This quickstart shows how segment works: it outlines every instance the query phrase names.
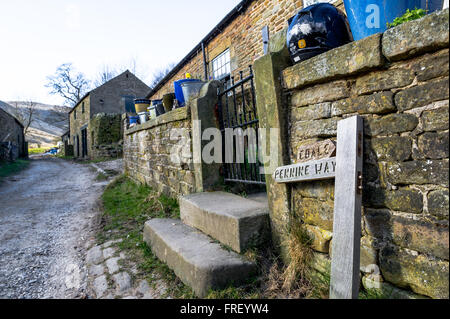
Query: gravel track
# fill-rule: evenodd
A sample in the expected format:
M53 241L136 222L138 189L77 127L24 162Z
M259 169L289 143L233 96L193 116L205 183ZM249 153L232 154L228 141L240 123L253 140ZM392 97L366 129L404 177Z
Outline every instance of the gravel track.
M0 183L0 298L86 298L86 269L84 262L86 246L93 241L92 225L98 218L98 200L106 183L96 183L97 171L89 165L82 165L56 158L44 157L35 157L31 160L30 167L19 174L8 178Z

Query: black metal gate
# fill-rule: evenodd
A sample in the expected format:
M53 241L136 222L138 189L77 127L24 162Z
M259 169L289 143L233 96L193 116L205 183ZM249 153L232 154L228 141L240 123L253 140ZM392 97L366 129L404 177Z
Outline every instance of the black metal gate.
M256 102L252 66L249 66L249 73L245 78L243 70L240 73L240 79L236 83L234 77L227 81L222 81L222 85L218 90L218 110L223 143L223 174L225 182L236 182L241 183L265 185L265 176L261 171L260 154L258 144L258 134L259 122L256 107Z

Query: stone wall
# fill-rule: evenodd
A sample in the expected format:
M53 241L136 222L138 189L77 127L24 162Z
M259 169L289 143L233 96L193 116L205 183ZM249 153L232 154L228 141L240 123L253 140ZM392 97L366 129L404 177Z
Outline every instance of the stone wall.
M23 127L18 120L5 111L0 107L0 143L4 143L1 154L3 154L0 160L14 160L20 157L27 157L27 149L25 149L25 139L23 131Z
M171 158L172 151L177 154L180 153L174 150L182 139L182 135L176 136L171 139L171 129L184 129L187 144L189 147L192 131L192 127L190 119L190 107L185 107L171 111L145 123L131 128L125 128L124 133L124 167L125 173L135 181L149 185L159 192L168 196L176 197L181 194L188 194L194 192L195 188L194 166L192 162L192 158L186 158L178 164L173 162ZM125 126L129 120L124 117Z
M107 158L114 158L121 157L123 152L123 141L122 118L121 114L112 114L100 113L93 116L89 123L90 141L91 148L90 149L90 156L92 159Z
M262 38L262 30L265 25L269 27L270 36L275 34L287 26L287 20L296 14L303 6L302 0L255 0L250 3L250 5L210 42L206 46L206 59L208 63L229 47L230 51L231 65L232 76L239 78L239 71L244 71L244 75L248 73L248 68L256 59L264 54ZM200 49L195 56L184 66L159 90L149 97L151 99L162 99L163 95L174 91L173 82L185 78L185 74L189 73L195 78L204 79L203 53ZM343 11L342 0L330 1ZM208 70L211 72L211 65Z
M447 9L387 31L333 50L296 65L284 69L281 75L280 96L275 95L269 102L271 83L261 75L274 80L276 93L280 77L276 70L287 64L286 49L281 42L272 46L280 50L260 59L255 65L258 111L264 111L269 103L273 103L272 115L260 114L262 126L277 125L286 131L285 140L281 141L280 149L286 158L280 158L280 165L295 163L299 147L326 139L336 140L337 121L358 114L364 118L365 132L364 155L364 176L361 260L362 283L367 289L379 285L387 296L399 298L415 298L420 297L449 298L449 246L448 223L449 203L448 186L449 154L449 32L449 13ZM269 177L268 190L271 201L273 230L277 238L283 238L291 218L300 219L313 241L312 246L316 253L314 267L321 273L329 272L333 223L334 180L277 185ZM382 274L370 274L374 269L375 264Z
M216 108L217 102L217 90L220 82L212 81L203 86L198 96L187 101L187 106L173 110L147 122L130 128L128 124L128 119L126 113L122 116L124 128L124 164L125 172L134 180L151 186L159 192L172 197L198 192L211 191L221 187L221 164L215 163L205 163L202 159L202 151L208 141L202 139L203 133L208 128L219 128Z

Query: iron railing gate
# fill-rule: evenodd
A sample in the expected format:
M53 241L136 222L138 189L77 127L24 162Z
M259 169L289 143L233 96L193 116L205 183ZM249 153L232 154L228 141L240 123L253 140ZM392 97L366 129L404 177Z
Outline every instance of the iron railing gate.
M257 114L253 72L251 65L249 68L249 75L245 77L242 71L240 73L240 80L236 83L234 77L231 77L231 81L222 81L222 84L218 90L218 109L220 126L223 142L223 173L225 182L236 182L241 183L265 185L265 176L261 173L260 169L262 165L259 160L258 133L259 122ZM239 143L235 135L229 145L233 150L233 155L227 159L226 148L226 143L227 139L226 134L227 129L231 129L238 133L240 128L244 132L249 132L251 128L256 134L249 136L244 133ZM243 141L243 156L237 158L237 145L239 144L242 151L242 143Z

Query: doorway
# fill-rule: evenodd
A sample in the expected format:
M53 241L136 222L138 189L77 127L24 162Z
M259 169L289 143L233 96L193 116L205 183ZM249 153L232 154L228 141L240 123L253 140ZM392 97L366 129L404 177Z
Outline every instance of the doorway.
M81 130L82 140L82 157L87 157L88 155L88 149L87 144L88 146L87 139L87 129L83 129Z

